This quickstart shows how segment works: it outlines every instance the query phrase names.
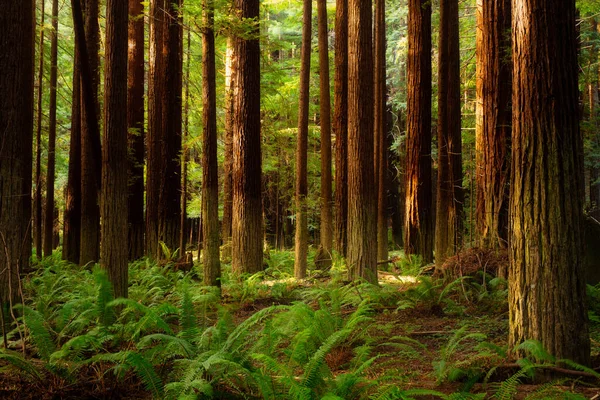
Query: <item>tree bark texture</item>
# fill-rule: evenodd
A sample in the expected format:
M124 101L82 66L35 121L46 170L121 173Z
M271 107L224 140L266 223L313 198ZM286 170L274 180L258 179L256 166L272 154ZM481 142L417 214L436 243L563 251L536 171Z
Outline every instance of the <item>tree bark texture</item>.
M477 93L476 126L476 175L477 185L476 224L479 246L487 248L506 248L508 244L508 196L510 172L511 110L512 80L512 61L510 57L511 0L490 1L478 0L477 5ZM506 275L506 271L500 271L501 275Z
M509 350L528 339L538 340L556 359L568 359L584 365L590 364L590 343L588 325L586 287L583 266L583 146L579 128L579 108L578 73L575 0L513 0L512 42L513 46L513 111L511 188L510 193Z
M73 78L73 88L71 114L71 130L69 152L69 160L67 184L65 191L65 203L62 258L74 264L79 263L80 255L81 211L81 110L81 95L80 56L77 42L75 48Z
M0 169L0 262L0 315L3 321L2 332L6 332L11 308L19 299L20 271L28 265L32 250L31 225L32 205L31 201L32 173L33 108L34 54L34 0L8 0L4 1L0 16L0 92Z
M309 102L311 50L312 34L312 0L304 0L300 79L299 99L298 132L296 154L296 186L295 190L296 220L295 247L295 278L300 279L305 278L307 269L308 235L307 200L308 189L307 168L308 148Z
M388 133L386 126L387 120L386 56L386 33L385 0L376 0L375 13L375 90L374 109L375 133L375 166L377 202L377 260L388 260L388 203L387 199L388 181L387 177L388 173L387 139Z
M348 0L336 0L335 42L335 67L334 90L334 108L333 129L335 136L335 228L335 250L345 257L347 253L347 224L348 202L348 110L347 104L348 100Z
M179 243L181 204L181 164L180 155L182 148L182 74L183 70L182 47L182 33L181 16L179 12L181 0L167 3L167 11L163 42L164 68L162 73L165 78L164 93L162 108L162 125L161 158L163 165L160 171L160 185L158 210L159 224L159 240L165 243L170 250L176 249Z
M333 244L332 175L331 125L331 105L329 63L329 42L327 14L327 4L326 0L317 0L318 14L318 29L320 80L320 118L321 140L321 213L320 236L320 244L327 257L330 257Z
M224 162L223 167L224 171L223 184L223 209L222 232L222 239L225 244L231 242L232 230L232 207L233 203L232 190L233 143L233 112L234 92L237 63L237 57L234 53L234 43L233 38L229 37L227 43L226 57L225 96L225 123L224 140L225 144L224 149ZM230 249L227 254L230 255Z
M149 257L155 258L159 257L158 238L159 222L158 211L160 188L160 172L162 168L161 150L162 126L162 107L165 88L165 77L163 73L164 56L163 51L163 35L165 23L165 10L166 4L165 0L152 0L151 5L149 60L148 91L148 129L146 141L147 149L146 188L146 252Z
M404 241L406 254L415 254L421 256L424 263L433 262L433 247L434 237L432 189L431 143L431 91L432 71L431 48L431 2L427 0L409 0L408 31L409 45L407 65L407 136L406 157L405 230Z
M438 65L438 124L437 128L438 150L437 203L436 214L435 247L436 262L440 267L446 259L456 254L460 248L462 239L462 230L463 206L464 198L462 186L462 146L461 123L461 91L460 66L459 19L458 0L440 0L439 60Z
M219 185L217 151L217 120L216 87L215 49L214 22L214 0L205 0L203 40L203 133L202 156L203 175L202 186L202 212L204 247L202 260L204 272L204 283L213 286L220 286L221 271L220 264L219 224L218 213L219 209L218 198Z
M234 52L238 58L233 110L233 185L232 244L232 269L236 274L257 272L263 270L263 261L262 234L263 230L261 180L261 132L260 109L260 47L258 39L259 29L259 0L235 0L234 5L238 18L245 20L253 20L256 26L250 33L253 37L247 38L238 36L234 37Z
M99 35L98 12L98 0L80 0L85 2L85 39L80 41L86 46L85 54L87 58L86 64L82 64L82 96L83 110L82 114L81 159L81 194L82 198L80 254L80 264L84 265L90 262L98 262L100 254L100 213L99 200L101 177L101 152L99 120L100 111L98 103L99 67ZM81 52L82 60L85 53Z
M56 156L56 139L57 121L56 117L57 109L57 69L58 47L58 0L52 0L52 23L51 44L50 77L49 119L48 142L46 184L46 199L43 230L44 228L43 243L43 255L47 257L52 255L54 232L54 197L55 192L54 188L55 178Z
M128 53L128 93L127 97L128 121L128 171L129 175L128 192L128 235L129 245L128 250L129 260L136 260L144 256L144 233L145 227L144 204L144 67L144 22L143 5L140 0L129 0L128 14L129 12L128 33L129 42Z
M43 237L42 226L42 188L41 165L41 143L43 116L43 91L44 69L44 35L45 31L44 27L45 17L45 1L41 0L41 24L39 46L39 60L37 98L37 109L36 144L35 186L34 201L34 239L36 252L36 256L41 259L43 252L42 242Z
M373 100L374 81L373 77L372 8L371 2L356 0L349 0L348 5L348 46L349 50L348 61L348 224L348 238L347 261L350 280L364 279L372 283L377 283L377 222L375 189L373 180L374 174Z
M404 192L405 188L404 174L405 162L405 146L401 145L397 153L388 146L388 170L390 186L389 207L392 227L392 235L393 243L396 249L402 248L404 244L403 239L405 200ZM388 108L387 126L388 132L388 143L395 143L393 125L393 112L390 105ZM404 119L399 112L398 119L399 130L404 132L403 123Z
M128 285L128 178L126 173L128 166L128 110L127 106L128 88L128 3L121 0L107 0L106 11L106 29L104 99L105 110L104 117L104 138L102 175L101 216L102 237L101 250L101 265L107 272L116 297L127 297Z

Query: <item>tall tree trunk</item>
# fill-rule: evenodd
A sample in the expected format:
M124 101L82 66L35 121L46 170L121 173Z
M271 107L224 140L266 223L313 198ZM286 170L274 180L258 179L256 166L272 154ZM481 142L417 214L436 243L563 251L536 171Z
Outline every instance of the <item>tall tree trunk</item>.
M598 221L600 221L600 166L600 162L597 162L595 167L592 168L590 172L590 202L592 206L591 215L594 218ZM595 106L592 111L592 117L595 122L595 134L593 138L593 145L597 152L600 151L600 105L595 101ZM598 81L594 89L595 93L593 97L598 99L600 102L600 61L598 64ZM600 35L600 24L594 19L594 27Z
M86 2L85 11L85 40L80 41L87 46L86 52L89 69L89 75L85 76L82 68L82 80L81 84L84 89L82 93L84 106L82 114L81 157L81 173L82 179L81 193L82 197L80 256L80 264L84 265L90 262L95 262L99 260L100 232L100 214L99 199L101 175L101 151L99 125L98 89L99 81L99 36L98 13L98 0L80 0ZM88 85L91 93L85 90ZM90 83L85 81L90 78Z
M182 176L181 203L180 230L179 247L183 257L186 253L187 243L186 239L188 223L187 211L188 193L188 161L190 157L190 151L188 143L189 131L189 94L190 80L191 58L191 30L187 29L187 61L185 81L185 95L184 93L185 102L183 106L183 121L182 144L183 148L182 153Z
M385 8L385 0L377 0L375 8L375 87L374 111L375 131L375 166L377 202L377 256L378 260L388 260L388 218L387 195L388 184L387 177L388 172L387 139L388 132L386 128L387 114L386 65L386 31Z
M128 137L127 133L128 119L127 103L128 91L128 3L122 0L107 0L106 11L106 30L104 96L105 109L101 209L102 242L101 247L101 266L107 270L109 279L113 286L115 297L127 297L128 287L128 220L127 216L128 200L128 176L124 172L128 167Z
M129 221L128 234L129 245L128 250L129 260L136 260L144 256L144 232L145 228L144 207L144 67L144 24L143 3L139 0L129 0L128 11L129 15L128 32L129 43L128 54L128 93L127 97L128 119L128 167L129 175L128 198L128 217Z
M236 77L236 91L234 95L233 176L232 251L232 268L235 274L259 272L263 269L262 229L263 231L261 181L261 137L260 102L255 99L260 99L260 47L258 37L259 0L234 0L234 7L240 19L256 19L256 27L250 32L251 38L236 36L234 40L234 50L239 62Z
M65 189L65 203L62 258L74 264L79 263L80 255L81 215L81 113L82 106L81 101L81 94L80 55L78 42L75 46L73 78L73 86L71 116L71 129L69 155L68 176L67 185Z
M377 283L377 222L375 189L373 179L374 175L373 98L374 81L373 77L372 24L372 5L370 1L358 0L349 0L348 5L349 13L348 46L351 51L348 57L348 220L348 238L347 261L350 280L364 279L372 283Z
M165 0L152 0L151 4L149 61L148 92L148 132L146 140L147 151L146 200L146 252L149 257L156 258L159 254L158 244L159 240L158 233L159 226L158 208L160 192L160 172L162 168L161 150L162 126L162 109L165 86L165 77L163 73L164 56L163 51L163 34L165 27Z
M5 0L0 15L0 94L0 181L0 241L2 249L0 254L0 319L5 347L7 329L11 320L12 306L19 302L20 271L28 265L32 250L31 229L32 206L31 201L32 171L33 110L34 52L34 0Z
M438 62L438 163L437 196L435 244L436 263L441 266L446 259L456 254L461 245L462 235L462 207L464 197L462 187L462 147L461 124L461 94L459 28L459 17L458 0L440 0L439 64Z
M44 67L44 35L45 31L44 27L45 17L45 0L41 0L41 23L39 47L39 65L38 76L37 99L37 107L36 148L35 184L34 205L34 237L35 243L36 255L40 260L43 254L42 241L43 236L42 227L42 189L41 166L41 143L43 114L42 110L43 100L43 89Z
M586 287L583 266L583 144L579 128L577 38L574 0L513 0L512 42L513 46L513 117L510 204L509 337L509 350L529 339L538 340L556 359L568 359L580 364L590 365L590 341L588 327Z
M508 244L508 197L510 170L510 152L511 130L512 61L509 56L511 46L509 34L511 25L511 0L502 0L493 2L477 1L477 81L476 136L476 170L477 184L476 225L479 245L486 248L506 248ZM506 276L507 271L499 271L500 275Z
M219 208L218 199L219 184L218 175L217 142L216 74L215 59L214 14L214 0L204 0L205 9L204 13L203 48L203 139L202 158L203 176L202 185L202 210L204 247L203 256L204 280L205 284L213 286L220 286L221 271L220 266L219 225L218 212Z
M223 201L222 237L224 244L230 243L232 234L232 207L233 203L232 190L233 141L233 116L234 90L236 83L237 57L234 53L234 42L232 37L229 37L227 41L226 59L225 94L225 121L224 141L225 143L224 154ZM225 255L230 256L230 247Z
M348 87L348 0L336 0L335 45L335 70L334 93L334 115L333 128L335 136L335 151L336 163L335 168L336 172L335 179L335 241L336 251L345 257L347 253L347 224L348 202Z
M181 0L167 3L167 22L165 26L163 45L164 63L163 75L165 79L165 90L163 100L161 158L164 164L160 171L160 188L158 214L159 220L159 240L165 243L169 249L176 249L179 243L181 207L181 163L180 154L182 147L182 74L183 70L182 47L182 30L180 10Z
M389 199L391 204L389 208L391 216L392 232L393 243L397 249L403 247L403 236L405 201L404 192L405 184L404 180L405 154L405 147L401 146L398 150L398 155L388 146L388 177L390 184L390 194ZM393 130L393 113L391 108L388 104L388 120L387 124L388 134L388 144L395 141ZM403 118L399 114L398 119L399 130L403 132Z
M332 180L332 161L331 138L331 110L329 60L329 49L327 11L327 4L326 0L317 0L318 14L318 30L319 52L320 82L320 117L321 139L321 211L320 244L327 256L325 257L330 257L333 244Z
M295 192L296 214L295 253L295 278L302 279L306 277L307 267L308 237L307 198L308 191L307 168L308 142L310 71L312 32L312 0L304 0L303 17L303 31L302 36L301 59L299 103L297 148L296 149L296 187Z
M45 257L52 256L54 231L54 194L55 172L55 159L56 137L57 122L56 118L57 108L57 69L58 47L58 0L53 0L52 5L52 25L51 48L51 58L49 115L48 154L46 181L46 200L44 220L43 253Z
M406 188L405 233L404 238L406 254L415 254L421 256L424 262L428 263L433 261L433 240L434 236L432 190L431 141L431 91L432 71L431 48L431 2L427 0L409 0L408 30L409 46L407 65L407 121Z

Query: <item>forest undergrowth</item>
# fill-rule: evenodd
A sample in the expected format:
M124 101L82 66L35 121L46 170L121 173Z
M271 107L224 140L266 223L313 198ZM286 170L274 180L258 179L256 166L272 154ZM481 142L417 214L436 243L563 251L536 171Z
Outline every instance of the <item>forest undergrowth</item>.
M145 259L129 265L129 299L115 299L106 274L99 267L84 269L61 261L58 255L37 262L23 281L23 304L13 307L17 323L6 327L0 357L0 398L7 399L389 399L587 399L600 394L600 375L596 370L551 357L539 342L527 341L520 346L526 357L515 361L508 352L506 341L508 333L507 282L481 270L463 276L435 277L415 259L408 260L399 255L393 269L381 272L380 286L345 281L346 268L338 259L329 271L311 271L310 277L301 283L293 279L293 252L270 251L265 272L236 279L225 264L221 290L202 286L197 265L190 271L177 270L173 262L158 264ZM600 366L600 287L589 286L594 368Z

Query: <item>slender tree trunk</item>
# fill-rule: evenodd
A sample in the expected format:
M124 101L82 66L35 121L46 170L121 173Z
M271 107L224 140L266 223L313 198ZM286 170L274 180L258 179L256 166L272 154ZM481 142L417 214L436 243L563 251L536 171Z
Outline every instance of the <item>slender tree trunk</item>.
M162 71L164 62L163 47L163 35L165 23L165 0L152 0L151 5L149 62L148 91L148 134L146 139L147 153L146 198L146 252L149 257L156 258L159 254L158 244L159 240L158 233L158 208L160 192L160 172L162 168L161 154L162 120L162 107L165 88L165 77Z
M348 103L348 0L336 0L335 44L335 71L334 94L334 115L333 128L335 136L336 165L335 188L335 239L336 251L345 257L347 253L347 224L348 202Z
M184 123L183 131L182 144L183 148L182 153L182 179L181 202L181 211L179 247L181 250L181 256L185 257L187 245L186 240L188 221L187 214L188 186L188 162L190 153L188 144L189 128L189 93L190 79L191 57L191 30L187 29L187 61L185 83L185 100L183 112L183 125Z
M85 13L85 39L80 41L87 46L86 52L89 71L83 71L84 65L82 64L82 92L84 108L82 113L81 158L81 174L82 178L81 189L82 200L80 254L80 264L84 265L90 262L95 262L99 260L100 232L100 214L99 199L101 175L101 151L99 125L98 89L99 81L99 41L98 0L85 0L86 4Z
M406 254L415 254L421 256L424 262L428 263L433 261L433 241L434 237L432 189L431 142L431 90L432 72L431 49L431 2L427 0L409 0L408 30L409 46L407 65L407 136L405 212L405 230L404 241Z
M261 182L261 137L260 102L255 100L260 98L260 47L258 37L259 0L234 0L234 6L238 19L256 18L256 27L250 32L251 38L236 36L234 40L234 52L238 58L238 65L234 97L233 172L232 256L232 269L236 274L257 272L263 270L262 232L263 230Z
M43 253L45 257L51 256L53 248L54 212L54 197L55 163L56 133L57 123L56 119L57 77L58 37L58 0L53 0L52 5L52 25L51 48L51 55L50 90L49 113L48 157L46 179L46 202L44 220Z
M129 175L128 198L128 217L129 221L128 234L129 245L128 250L129 260L136 260L144 256L144 232L145 228L144 207L144 67L144 24L143 3L139 0L129 0L128 11L129 15L128 32L129 43L128 54L128 93L127 97L128 119L128 167Z
M394 245L398 249L403 247L403 235L405 202L404 191L405 183L403 178L404 174L405 158L404 160L405 149L402 145L398 150L398 156L388 145L388 170L390 186L390 194L389 199L391 204L389 208L390 209L392 228L392 236ZM388 104L388 121L387 125L388 133L388 144L395 141L393 130L393 113L391 108ZM398 126L402 125L403 118L399 115ZM402 126L400 131L403 131Z
M575 0L512 0L514 13L512 26L513 50L513 113L511 186L510 197L509 350L529 339L538 340L556 359L568 359L583 365L590 365L590 341L588 327L586 287L583 266L583 144L579 129L577 40Z
M387 193L388 186L387 176L388 172L387 140L388 132L386 127L387 117L386 63L386 31L385 8L385 0L376 0L375 13L375 97L374 101L375 107L374 111L375 131L375 171L377 187L377 255L378 260L388 260L388 214Z
M477 83L476 136L476 168L477 186L476 223L478 240L480 247L497 249L508 247L508 197L510 170L511 113L512 63L509 54L511 46L509 34L511 25L511 7L510 0L502 0L493 2L477 1ZM507 271L499 271L500 276L506 276Z
M43 114L42 110L43 100L43 88L44 66L44 35L45 31L44 27L45 17L45 0L41 0L41 23L39 47L39 67L38 76L37 99L37 115L36 144L36 155L34 207L35 205L34 218L34 232L36 255L40 260L43 253L42 240L43 236L42 227L42 189L41 166L41 143Z
M165 79L165 89L162 108L162 129L161 158L164 164L160 171L160 187L158 212L159 222L159 240L165 243L169 249L177 248L179 241L181 210L181 160L180 155L182 147L182 73L183 69L182 54L182 35L181 16L178 11L182 0L167 3L167 10L168 14L164 34L163 45L164 63L163 75Z
M32 173L32 157L34 89L34 0L5 0L0 15L0 94L0 170L0 247L0 318L5 347L7 329L12 318L12 306L19 302L20 271L28 266L32 250L31 229L32 206L31 201Z
M591 216L600 222L600 167L600 163L596 163L596 166L591 169L590 174L590 202L592 205ZM596 103L594 108L592 111L592 118L594 118L595 124L595 134L593 140L594 147L596 152L600 151L600 114L598 101ZM600 100L600 61L598 64L598 82L594 89L595 93L594 97ZM594 19L594 26L600 35L600 25Z
M128 202L128 176L124 172L128 167L128 137L127 133L128 119L127 103L128 91L128 3L122 0L107 0L106 11L106 29L104 99L105 106L101 209L102 242L101 247L101 266L106 269L116 297L127 297L128 289L128 220L127 216Z
M236 82L237 57L234 53L234 40L230 36L227 41L226 59L225 94L225 123L224 140L225 144L224 153L223 204L222 237L224 244L230 243L232 234L232 204L233 199L232 194L232 176L233 154L233 115L234 93ZM226 246L228 257L231 253L231 249Z
M329 259L332 250L333 242L332 178L331 122L331 109L329 63L329 44L328 35L327 4L326 0L317 0L318 14L319 61L320 71L320 116L321 138L321 213L320 244Z
M348 48L353 50L348 55L348 220L348 238L347 261L350 280L364 279L372 283L377 283L377 222L375 189L373 180L374 172L373 101L374 81L373 77L372 26L372 6L370 1L358 0L349 0L348 5L349 14L348 31Z
M439 45L438 80L438 167L435 245L436 262L440 267L446 259L456 254L461 245L462 235L462 207L464 197L462 187L462 147L461 124L461 94L459 28L459 17L458 0L440 0L440 22Z
M77 42L75 48L73 78L73 86L71 116L71 130L69 154L68 179L65 191L65 202L62 258L74 264L78 263L80 258L81 210L81 110L81 93L80 56Z
M312 32L312 0L304 0L303 17L303 26L301 56L300 85L298 124L298 135L296 153L296 187L295 192L296 214L295 253L295 278L302 279L306 277L307 267L308 235L308 226L306 197L308 193L307 170L309 107L310 71Z
M203 234L205 241L203 256L204 279L205 285L220 286L221 271L220 266L219 225L218 212L219 208L218 199L219 184L218 175L217 142L216 78L214 23L214 0L204 0L205 9L204 14L203 47L203 138L202 161L203 170L202 191L202 204Z

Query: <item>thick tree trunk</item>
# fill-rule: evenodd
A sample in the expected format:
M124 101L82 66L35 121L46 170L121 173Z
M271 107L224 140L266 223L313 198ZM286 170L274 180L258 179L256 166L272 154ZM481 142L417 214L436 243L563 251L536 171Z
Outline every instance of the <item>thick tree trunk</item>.
M320 244L328 259L330 256L333 244L332 180L332 161L331 138L331 110L329 62L329 49L327 11L327 4L326 0L317 0L318 14L318 30L319 52L320 82L320 117L321 139L321 211Z
M225 244L231 244L232 229L232 210L233 200L232 193L233 140L233 113L234 93L236 82L237 57L234 53L234 43L233 38L229 37L227 41L226 59L225 94L225 123L224 140L225 144L224 149L224 162L223 167L224 171L223 184L223 209L222 232L222 239ZM227 256L230 256L230 247L227 251Z
M477 187L476 222L478 241L481 247L498 249L508 247L508 197L510 170L511 110L512 62L509 56L511 46L509 34L511 24L511 9L510 0L503 0L490 2L479 0L477 4L477 75L476 166ZM500 275L506 276L506 271L499 271Z
M129 245L128 250L129 260L136 260L144 256L144 232L145 228L144 207L144 66L144 26L143 3L139 0L129 0L128 11L129 15L128 36L129 40L128 57L128 93L127 97L128 119L128 167L129 175L128 198L128 217L129 221L128 234Z
M433 243L434 235L432 191L431 138L431 91L432 71L431 48L431 2L427 0L409 0L408 30L409 46L407 65L407 133L405 213L405 230L404 241L406 254L415 254L421 256L424 262L428 263L433 261Z
M234 7L240 19L254 18L257 22L256 28L249 32L251 38L236 36L234 40L234 52L238 58L238 69L236 75L236 93L234 93L233 175L232 254L232 269L235 274L254 273L263 270L263 250L262 243L263 221L262 217L261 150L260 91L260 47L258 37L259 0L234 0Z
M598 221L600 221L600 165L591 168L590 175L590 196L591 210L590 215ZM592 117L594 118L596 130L593 140L594 146L597 153L600 149L600 106L597 100L592 111ZM600 62L598 65L598 81L593 90L596 92L593 97L600 100ZM595 19L594 22L594 26L600 35L600 26Z
M32 206L31 201L32 171L33 110L34 52L34 0L5 0L0 15L0 94L0 162L0 241L2 250L0 256L0 322L6 346L6 334L9 324L12 306L19 302L20 271L28 266L32 248L31 231Z
M203 126L202 165L203 169L202 192L202 209L204 248L203 254L204 284L214 286L220 286L221 271L220 264L219 224L218 213L219 208L218 199L219 184L218 175L217 144L217 121L216 88L215 48L214 23L214 0L204 0L204 28L202 36L203 48Z
M85 16L85 39L80 42L85 43L88 71L84 71L84 64L82 64L82 101L84 106L82 114L81 157L81 171L82 183L81 190L82 200L80 254L80 264L84 265L90 262L95 262L99 260L100 232L100 213L99 200L101 173L101 151L99 125L98 89L99 81L99 36L98 13L98 0L80 0L86 1ZM83 52L80 53L83 59Z
M46 199L44 219L43 251L43 255L47 257L52 255L54 232L54 202L55 164L56 135L57 123L56 117L57 109L57 69L58 47L58 0L53 0L52 5L52 20L50 74L49 124L48 139L48 157L46 179Z
M349 13L348 46L352 50L348 57L348 229L348 241L347 262L350 280L364 279L372 283L377 283L377 222L375 189L373 179L374 175L373 100L373 90L372 13L371 1L350 0L348 4Z
M438 166L435 244L436 263L441 266L446 259L456 254L461 245L462 237L462 213L464 197L462 187L462 147L461 124L461 91L460 68L459 22L458 0L440 0L439 62L438 67Z
M42 108L43 102L44 56L44 37L45 29L43 29L45 18L45 0L41 0L41 23L39 47L39 61L37 97L36 154L35 176L34 211L34 239L36 252L36 256L41 259L43 253L42 240L43 242L42 221L42 189L41 166L41 140L42 132L43 112Z
M69 154L68 179L65 191L65 203L62 258L74 264L78 263L80 258L81 208L81 110L81 93L80 56L77 42L75 48L73 79L73 88L71 114L71 130Z
M162 128L162 107L165 88L165 77L163 73L164 56L163 51L163 35L165 23L165 0L153 0L151 4L150 35L148 88L148 134L146 139L147 151L146 194L146 252L149 257L155 258L159 256L158 238L158 227L159 223L158 210L160 191L160 172L162 168L161 148Z
M128 117L127 107L128 87L128 3L121 0L108 0L106 7L106 30L104 96L105 109L101 209L102 242L101 247L101 266L107 270L109 279L113 286L115 297L127 297L128 287L128 220L127 216L128 200L128 176L125 172L128 167L128 139L127 135Z
M185 101L183 111L183 121L182 144L183 148L182 153L182 177L181 200L180 232L179 243L179 247L182 257L186 254L187 243L186 239L188 223L187 213L188 191L188 163L190 151L189 150L188 140L189 134L189 95L190 79L191 57L191 30L188 29L187 34L187 61L185 81Z
M590 343L588 325L586 287L583 266L583 146L579 128L577 39L576 37L575 0L513 0L513 105L512 158L510 204L509 339L509 350L529 339L538 340L556 359L568 359L584 365L590 364Z
M388 182L387 178L388 172L388 158L387 151L388 145L387 140L388 132L386 127L387 119L386 56L386 30L385 7L385 0L377 0L375 10L375 97L374 101L375 107L374 111L375 129L375 171L377 187L377 260L388 260L388 203L387 198Z
M164 166L160 171L160 187L158 211L159 223L159 240L165 243L170 250L176 249L179 243L181 204L181 166L180 155L182 147L182 73L183 69L182 54L182 29L179 11L181 0L167 3L167 21L165 27L163 45L164 63L163 75L165 79L165 88L162 109L162 127L161 158Z
M334 94L334 115L333 128L335 136L335 148L336 154L335 169L336 173L335 180L335 250L345 257L347 253L347 224L348 202L348 88L348 0L336 0L335 42L335 71Z
M307 205L306 200L308 192L307 166L308 139L310 72L311 52L312 32L312 0L304 0L303 17L303 26L301 56L299 100L298 131L296 154L296 185L295 194L296 216L295 251L295 277L299 279L305 279L307 268L308 234Z

